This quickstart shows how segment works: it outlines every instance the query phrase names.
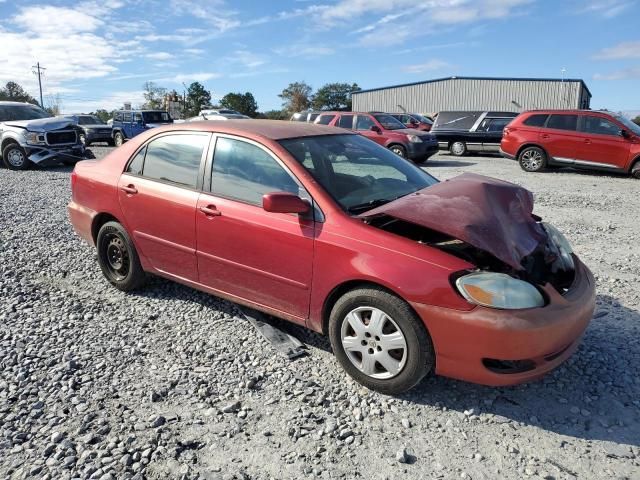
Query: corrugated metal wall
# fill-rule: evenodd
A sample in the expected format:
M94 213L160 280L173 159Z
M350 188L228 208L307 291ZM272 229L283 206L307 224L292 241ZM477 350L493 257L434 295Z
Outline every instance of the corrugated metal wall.
M374 110L392 112L401 111L399 104L410 112L425 113L449 110L479 110L518 111L533 109L553 108L557 109L586 108L581 100L588 98L588 94L580 82L570 81L555 81L475 79L447 79L441 81L389 88L353 94L353 111L370 111Z

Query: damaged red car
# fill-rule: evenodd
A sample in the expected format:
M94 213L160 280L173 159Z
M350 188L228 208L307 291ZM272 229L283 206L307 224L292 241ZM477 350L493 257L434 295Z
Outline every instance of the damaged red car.
M72 200L67 209L76 232L97 249L99 264L108 282L124 291L141 288L147 274L158 275L327 334L338 361L355 380L372 389L393 395L408 390L430 373L488 385L510 385L538 378L564 362L576 349L595 308L594 276L573 252L565 236L534 214L532 193L516 185L469 173L444 182L364 137L327 126L274 121L240 120L232 122L198 122L154 129L135 138L101 160L79 162L72 175Z

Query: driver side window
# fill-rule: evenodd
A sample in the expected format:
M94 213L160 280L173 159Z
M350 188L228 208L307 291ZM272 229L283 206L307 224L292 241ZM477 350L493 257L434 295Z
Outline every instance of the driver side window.
M290 174L268 153L255 145L239 140L221 137L216 141L211 180L211 191L215 195L261 206L263 194L273 192L282 191L300 195L300 187Z

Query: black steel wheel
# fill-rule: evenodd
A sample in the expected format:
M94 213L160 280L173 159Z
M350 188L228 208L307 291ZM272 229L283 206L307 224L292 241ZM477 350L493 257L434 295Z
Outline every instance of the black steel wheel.
M145 274L142 268L135 248L129 236L120 223L111 221L104 224L99 231L96 242L100 267L104 275L111 284L123 291L130 291L139 288L144 283Z

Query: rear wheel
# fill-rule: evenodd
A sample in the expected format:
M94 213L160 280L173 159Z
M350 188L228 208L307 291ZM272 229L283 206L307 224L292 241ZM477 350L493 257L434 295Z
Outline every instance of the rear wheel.
M449 148L451 154L455 156L464 156L467 152L467 147L465 143L465 142L460 141L456 141L452 143L451 144Z
M631 175L634 177L632 178L640 179L640 160L638 160L638 162L637 160L632 168L631 173Z
M402 157L403 158L407 158L407 154L406 150L403 146L399 145L393 145L388 148L392 151L392 152Z
M142 286L145 280L145 274L141 266L137 252L128 234L121 224L113 220L104 224L99 230L96 243L99 263L103 274L111 284L120 290L125 291L134 290Z
M27 169L31 165L31 161L27 157L25 150L18 144L8 144L4 149L2 153L5 166L9 169L14 170L23 170Z
M115 146L115 142L114 139L108 139L107 142L108 145L111 146Z
M124 138L121 132L116 132L114 135L114 143L116 147L117 147L121 146L124 142Z
M523 170L529 172L538 172L543 170L547 164L547 157L545 152L540 147L527 147L520 152L518 159L520 165Z
M420 319L404 301L388 292L374 287L351 290L338 300L331 311L329 327L329 334L333 350L339 362L349 375L366 387L387 394L399 394L413 387L432 370L435 364L435 355L431 339Z

